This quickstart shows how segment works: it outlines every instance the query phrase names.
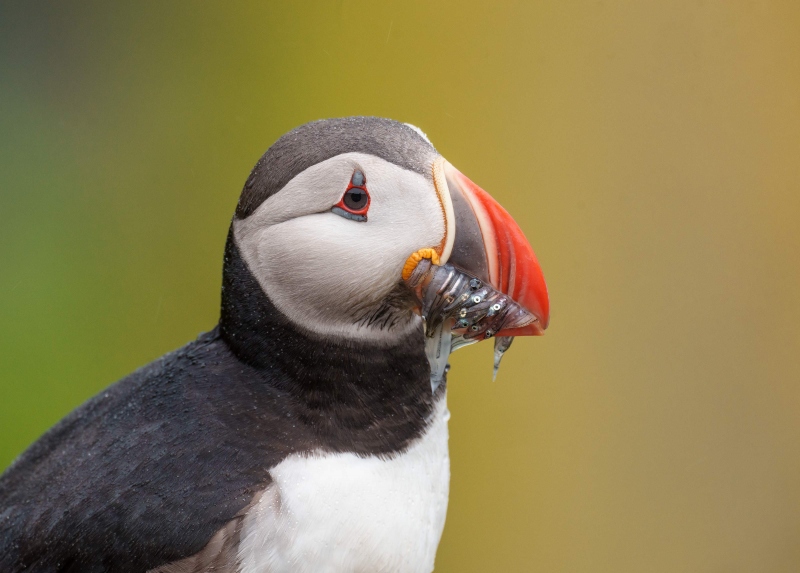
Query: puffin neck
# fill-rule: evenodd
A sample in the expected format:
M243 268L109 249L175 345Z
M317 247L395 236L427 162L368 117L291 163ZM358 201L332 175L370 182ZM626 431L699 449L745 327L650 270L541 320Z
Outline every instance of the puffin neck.
M284 376L269 375L270 382L301 398L308 405L322 409L337 404L352 404L405 403L422 401L428 405L433 405L429 380L430 370L426 356L422 332L413 331L388 347L361 341L337 340L305 333L276 308L263 291L240 254L231 230L228 235L224 261L220 329L221 337L239 360L266 374L281 372Z

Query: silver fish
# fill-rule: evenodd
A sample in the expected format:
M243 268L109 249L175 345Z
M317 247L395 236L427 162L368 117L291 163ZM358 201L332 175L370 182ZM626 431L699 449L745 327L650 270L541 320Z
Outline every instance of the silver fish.
M458 348L493 337L501 330L524 327L537 320L535 316L506 295L498 291L488 284L448 264L436 266L426 259L422 259L405 283L416 293L421 305L421 314L425 323L426 351L431 367L431 385L434 392L444 378L449 354ZM495 380L503 354L510 348L513 337L502 336L495 339L494 365L493 379Z

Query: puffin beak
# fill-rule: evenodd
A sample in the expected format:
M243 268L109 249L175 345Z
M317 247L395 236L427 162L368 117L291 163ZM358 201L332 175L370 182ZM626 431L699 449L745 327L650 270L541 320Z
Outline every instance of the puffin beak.
M503 329L495 335L499 337L534 335L542 335L549 322L549 299L542 271L532 248L519 227L506 210L487 193L445 160L441 158L434 166L434 175L437 185L445 182L451 200L455 231L452 247L445 261L470 275L490 284L498 291L508 296L536 317L536 321L520 328Z

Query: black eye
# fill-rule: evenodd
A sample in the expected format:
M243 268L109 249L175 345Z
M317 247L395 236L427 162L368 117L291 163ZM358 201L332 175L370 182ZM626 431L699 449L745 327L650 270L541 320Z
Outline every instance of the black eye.
M353 211L360 211L368 204L368 196L365 190L358 188L352 188L346 192L343 198L344 205L349 209Z

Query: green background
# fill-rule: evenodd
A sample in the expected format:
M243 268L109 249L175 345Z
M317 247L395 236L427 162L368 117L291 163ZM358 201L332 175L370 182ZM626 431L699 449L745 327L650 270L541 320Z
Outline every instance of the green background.
M255 160L282 133L311 119L358 114L387 116L419 125L448 159L513 213L537 252L551 292L552 324L545 337L518 340L492 384L490 344L471 347L454 355L450 378L452 494L436 571L701 572L798 571L800 561L800 2L741 1L553 2L272 2L1 3L0 8L0 468L6 465L60 417L111 382L212 327L217 319L223 242L239 192Z

